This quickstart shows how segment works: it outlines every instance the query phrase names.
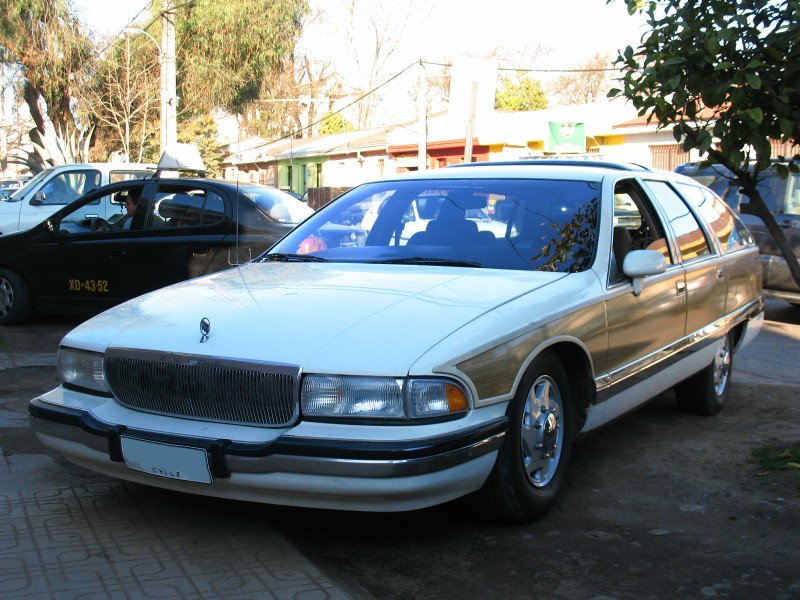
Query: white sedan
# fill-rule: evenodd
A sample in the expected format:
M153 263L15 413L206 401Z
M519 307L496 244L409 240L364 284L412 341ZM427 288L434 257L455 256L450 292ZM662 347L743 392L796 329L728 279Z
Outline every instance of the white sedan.
M566 477L572 442L675 386L679 406L704 415L720 411L728 397L734 353L758 333L763 317L758 250L742 222L709 189L679 175L614 164L522 161L518 163L476 164L419 173L358 186L306 220L265 254L246 265L158 290L116 307L80 325L63 339L59 354L61 385L30 403L31 423L40 440L78 465L116 477L185 492L268 503L365 511L409 511L465 496L486 515L507 522L528 522L551 506ZM411 237L402 235L410 206L424 197L430 222ZM367 229L352 221L356 205L378 204L382 207ZM469 212L489 207L495 223L479 228Z

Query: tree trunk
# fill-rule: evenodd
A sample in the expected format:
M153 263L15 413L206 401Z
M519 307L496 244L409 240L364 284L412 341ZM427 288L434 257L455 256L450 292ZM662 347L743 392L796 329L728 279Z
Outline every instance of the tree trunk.
M39 108L39 100L41 96L39 92L31 83L26 80L23 89L24 99L29 109L30 114L35 124L37 130L43 135L45 131L45 125L43 116Z

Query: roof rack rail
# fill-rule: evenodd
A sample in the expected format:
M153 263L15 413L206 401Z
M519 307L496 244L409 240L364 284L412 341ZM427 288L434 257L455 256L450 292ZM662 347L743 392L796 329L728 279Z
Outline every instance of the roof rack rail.
M464 163L449 165L445 168L458 168L480 166L528 166L532 165L555 166L569 166L602 168L629 171L652 171L648 167L634 163L629 163L602 161L575 159L555 159L532 157L534 158L521 158L517 160L512 160L491 161Z

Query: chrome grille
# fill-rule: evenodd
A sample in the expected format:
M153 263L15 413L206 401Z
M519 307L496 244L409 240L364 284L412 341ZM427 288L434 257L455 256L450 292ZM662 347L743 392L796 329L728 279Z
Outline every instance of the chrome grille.
M297 419L297 385L299 369L282 365L271 365L184 355L116 350L108 353L106 359L106 376L113 395L123 405L137 410L201 420L250 425L287 426Z

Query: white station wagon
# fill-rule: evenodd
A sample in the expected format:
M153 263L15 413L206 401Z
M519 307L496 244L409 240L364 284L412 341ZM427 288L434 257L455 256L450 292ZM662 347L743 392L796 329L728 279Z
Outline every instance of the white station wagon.
M136 482L198 494L266 503L365 511L413 510L466 496L489 518L520 523L536 518L551 505L565 480L572 442L674 387L679 406L702 415L717 413L728 397L733 353L757 335L764 317L758 249L742 223L712 191L681 175L616 164L558 161L474 164L431 171L360 185L310 217L263 255L245 265L152 292L110 310L78 326L62 340L59 355L61 386L30 402L31 423L41 442L88 469ZM431 222L412 235L403 235L411 205L423 201ZM360 220L374 205L381 206L367 233Z

